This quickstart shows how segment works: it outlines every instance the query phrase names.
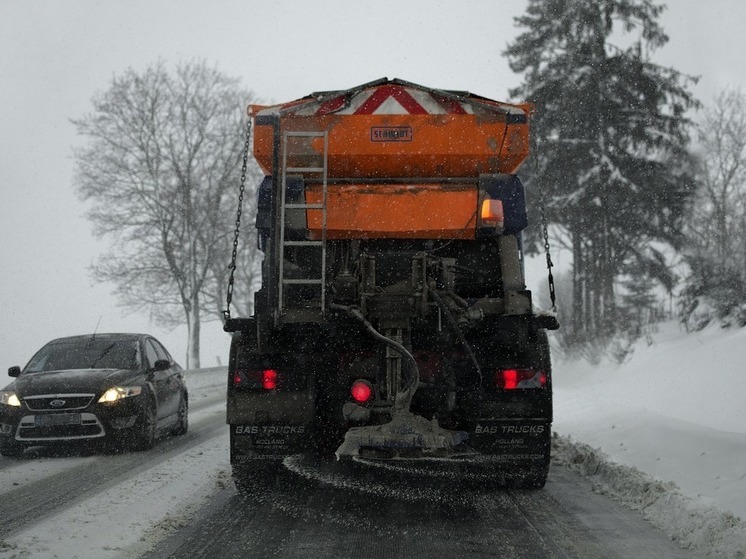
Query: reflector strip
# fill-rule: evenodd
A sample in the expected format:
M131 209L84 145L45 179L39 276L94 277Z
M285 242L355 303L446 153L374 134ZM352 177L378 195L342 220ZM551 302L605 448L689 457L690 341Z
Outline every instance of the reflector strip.
M397 101L409 114L428 114L428 111L419 104L410 93L400 86L390 85L377 87L374 92L355 112L355 114L374 114L377 109L390 97Z

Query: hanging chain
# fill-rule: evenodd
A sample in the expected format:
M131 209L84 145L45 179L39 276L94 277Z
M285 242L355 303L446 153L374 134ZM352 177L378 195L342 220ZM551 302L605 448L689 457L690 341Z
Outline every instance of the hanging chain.
M540 210L542 226L542 230L548 273L548 284L551 303L551 310L556 313L556 300L555 285L552 271L553 263L551 259L549 238L548 231L548 225L546 216L544 192L539 185L539 176L538 153L537 141L534 137L532 140L533 147L534 173L534 179L536 182L540 200Z
M540 195L540 206L544 243L548 274L548 281L551 304L551 308L553 312L556 312L556 300L555 285L552 271L553 263L551 259L547 220L545 213L545 207L543 195Z
M252 121L249 116L247 124L241 172L237 212L236 217L231 262L229 267L230 271L227 288L226 299L226 308L223 313L225 321L230 320L230 309L234 286L234 274L236 269L236 265L239 237L245 187L247 175L248 159L250 145Z

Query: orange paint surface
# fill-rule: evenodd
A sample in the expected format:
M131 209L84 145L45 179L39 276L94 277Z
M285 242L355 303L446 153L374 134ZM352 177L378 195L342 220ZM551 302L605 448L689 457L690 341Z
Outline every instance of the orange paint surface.
M475 177L483 173L514 173L528 154L528 125L524 123L506 123L504 115L442 114L423 114L297 116L292 114L281 117L283 130L302 131L328 131L328 177L333 178ZM295 167L321 166L323 149L322 139L291 138L288 143L288 166ZM254 127L254 155L265 173L272 175L273 129L272 125L262 124Z
M327 239L402 238L437 239L473 239L475 235L478 196L476 184L444 186L440 184L390 185L329 185L327 193ZM322 210L307 210L309 236L320 240L322 232ZM307 203L322 203L321 185L307 185L305 193Z

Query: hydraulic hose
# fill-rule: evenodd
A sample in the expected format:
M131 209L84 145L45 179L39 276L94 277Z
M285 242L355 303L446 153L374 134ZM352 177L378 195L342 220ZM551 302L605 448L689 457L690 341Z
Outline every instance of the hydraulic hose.
M455 320L451 314L445 303L438 293L433 289L428 289L429 292L443 311L449 323L465 349L473 363L476 371L479 377L480 386L483 380L482 375L481 368L472 349Z
M405 390L401 392L397 396L395 404L395 408L402 408L408 411L410 407L413 396L419 384L420 376L418 366L414 357L403 345L391 339L377 331L373 325L365 318L358 308L336 304L331 304L330 307L335 309L344 311L362 322L371 335L375 338L393 349L403 357L409 361L412 367L412 373L410 381Z

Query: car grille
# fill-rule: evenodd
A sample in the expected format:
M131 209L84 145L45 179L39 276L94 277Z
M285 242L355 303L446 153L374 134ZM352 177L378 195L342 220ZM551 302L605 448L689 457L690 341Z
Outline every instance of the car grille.
M92 401L95 395L93 394L50 394L46 395L27 396L22 399L30 411L59 411L78 410L86 408Z
M50 414L43 416L47 419L40 425L35 416L26 416L22 418L17 431L16 439L23 441L38 441L83 439L103 437L105 433L103 426L96 416L90 413L72 414L67 413L63 414ZM62 421L48 421L58 417Z

